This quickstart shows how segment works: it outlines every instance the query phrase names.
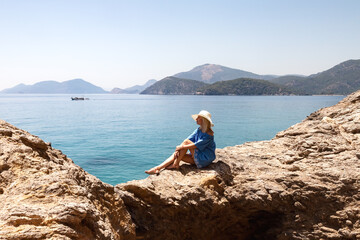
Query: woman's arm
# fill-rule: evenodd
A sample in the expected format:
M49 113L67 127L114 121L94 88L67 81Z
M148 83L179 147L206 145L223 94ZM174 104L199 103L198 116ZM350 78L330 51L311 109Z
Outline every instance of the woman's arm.
M189 144L183 144L179 146L176 147L177 152L178 151L182 149L195 149L197 148L195 144L193 143Z

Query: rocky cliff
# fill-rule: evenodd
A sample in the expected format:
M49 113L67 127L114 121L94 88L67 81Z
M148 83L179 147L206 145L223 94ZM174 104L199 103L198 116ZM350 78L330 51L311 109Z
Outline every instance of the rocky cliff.
M59 151L54 149L40 139L5 122L0 123L0 239L136 239L165 239L353 239L360 239L360 91L349 96L334 106L317 111L303 121L278 134L270 141L253 142L217 150L217 160L207 168L199 169L185 164L181 165L180 171L166 170L142 180L133 181L112 187L85 172Z
M114 187L102 182L76 165L60 151L55 149L40 139L3 121L0 121L0 239L85 239L135 239L135 229L130 216L121 198L114 191Z

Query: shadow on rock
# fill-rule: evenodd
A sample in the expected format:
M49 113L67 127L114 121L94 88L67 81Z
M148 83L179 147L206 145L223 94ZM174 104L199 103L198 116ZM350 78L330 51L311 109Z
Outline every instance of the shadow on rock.
M223 180L226 185L231 186L233 183L233 175L231 169L229 165L222 161L217 161L204 168L199 169L194 165L185 164L181 165L179 171L185 176L190 174L199 173L203 173L215 171L216 172L218 177Z

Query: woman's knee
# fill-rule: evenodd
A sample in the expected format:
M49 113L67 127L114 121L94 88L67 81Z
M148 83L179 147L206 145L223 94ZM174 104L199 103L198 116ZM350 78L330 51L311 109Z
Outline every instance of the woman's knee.
M183 144L192 144L193 142L191 140L187 139L186 138L183 142Z

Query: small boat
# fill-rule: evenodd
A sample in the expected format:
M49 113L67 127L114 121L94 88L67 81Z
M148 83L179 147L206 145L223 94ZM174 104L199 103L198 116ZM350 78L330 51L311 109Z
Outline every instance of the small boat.
M80 100L89 100L89 98L79 97L71 97L71 100L77 100L75 101Z

